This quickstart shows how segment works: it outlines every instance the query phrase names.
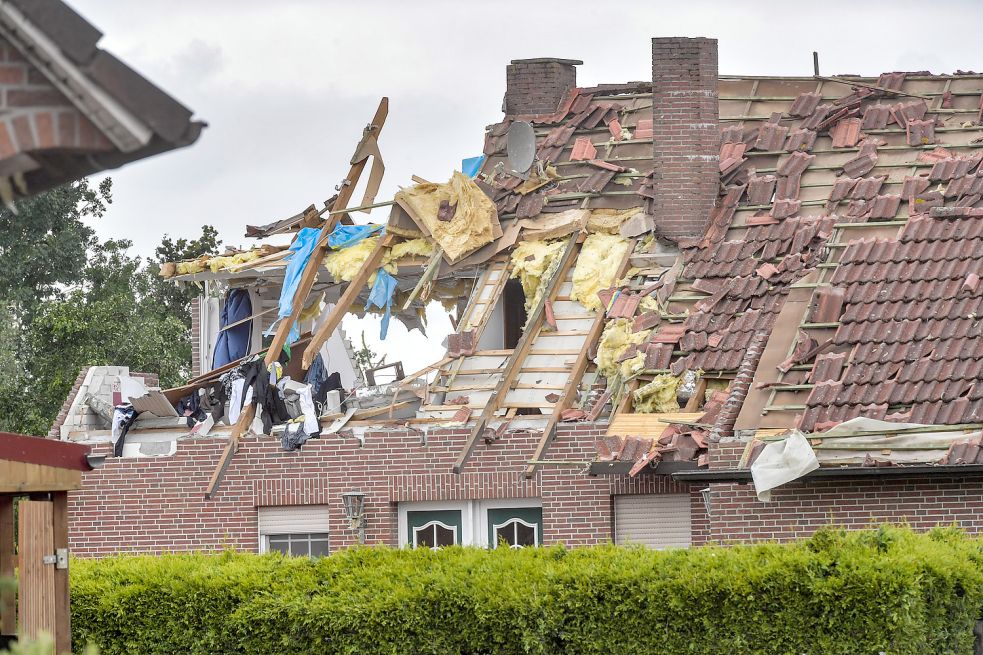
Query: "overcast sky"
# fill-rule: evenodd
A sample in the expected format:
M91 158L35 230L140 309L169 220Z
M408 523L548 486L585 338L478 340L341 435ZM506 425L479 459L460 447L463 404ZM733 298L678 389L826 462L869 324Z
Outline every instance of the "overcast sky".
M106 216L94 224L100 235L132 239L141 255L151 252L163 235L195 235L202 224L215 225L226 244L247 245L242 226L269 222L323 202L346 173L351 152L382 95L390 97L390 114L380 142L387 168L380 199L387 199L414 174L433 180L445 180L463 157L481 154L484 125L499 121L506 66L511 59L549 56L582 59L578 80L581 85L651 79L650 36L705 36L718 38L722 74L775 75L812 74L812 50L819 50L822 73L876 74L895 70L983 70L983 50L978 45L983 3L967 0L937 4L899 0L888 2L636 2L594 1L484 2L257 0L69 0L77 10L105 34L101 44L185 104L209 125L196 145L112 172L115 202ZM395 342L420 345L424 350L405 357L411 369L439 353L421 338Z

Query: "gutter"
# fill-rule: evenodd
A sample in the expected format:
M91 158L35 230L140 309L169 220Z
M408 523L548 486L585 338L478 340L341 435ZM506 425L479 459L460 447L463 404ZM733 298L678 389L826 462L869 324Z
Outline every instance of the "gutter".
M809 473L795 481L822 479L848 479L924 477L970 477L983 476L983 464L967 464L963 465L922 465L910 466L821 468ZM751 469L719 469L717 470L682 471L671 474L672 480L683 483L730 483L747 484L752 482Z

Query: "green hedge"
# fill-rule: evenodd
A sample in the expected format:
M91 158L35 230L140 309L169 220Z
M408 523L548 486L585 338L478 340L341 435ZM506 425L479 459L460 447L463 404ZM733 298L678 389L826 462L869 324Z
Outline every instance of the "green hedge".
M771 544L661 552L611 546L572 550L555 547L517 551L453 548L437 552L364 548L345 551L319 560L238 554L129 557L73 562L72 577L74 643L97 643L104 655L140 653L240 654L513 654L780 654L972 653L972 628L983 607L983 544L954 530L938 530L927 535L886 527L875 531L846 533L829 529L793 546Z

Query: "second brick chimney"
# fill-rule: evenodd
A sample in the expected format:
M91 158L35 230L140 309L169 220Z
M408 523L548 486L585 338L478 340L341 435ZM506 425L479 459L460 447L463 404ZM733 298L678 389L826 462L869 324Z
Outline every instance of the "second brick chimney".
M669 238L697 237L702 235L718 193L720 133L719 128L717 40L708 38L685 38L652 38L653 102L653 138L655 173L655 217L660 233Z
M511 115L532 114L547 114L555 112L570 90L576 86L576 67L584 62L577 60L550 58L512 60L507 69L507 88L504 105L504 112Z

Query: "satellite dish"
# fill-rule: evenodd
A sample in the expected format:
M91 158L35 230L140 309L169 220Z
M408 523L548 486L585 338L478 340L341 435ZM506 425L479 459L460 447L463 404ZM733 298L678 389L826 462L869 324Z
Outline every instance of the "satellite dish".
M535 159L536 145L534 130L531 124L525 121L514 121L509 128L507 135L507 156L513 173L518 175L524 179L528 179L528 173Z

